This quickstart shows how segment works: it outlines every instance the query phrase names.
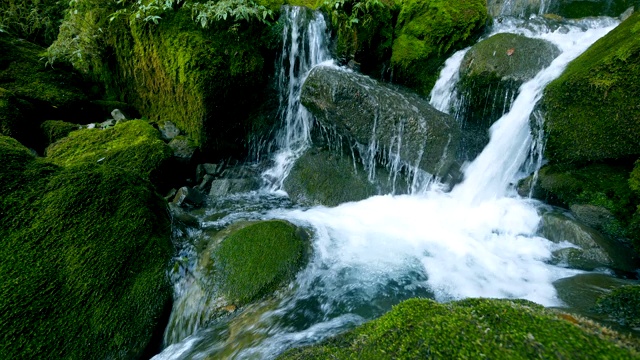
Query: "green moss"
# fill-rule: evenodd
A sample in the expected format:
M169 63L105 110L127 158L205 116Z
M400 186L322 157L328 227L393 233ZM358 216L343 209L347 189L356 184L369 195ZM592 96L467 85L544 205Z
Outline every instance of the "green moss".
M47 146L69 135L69 132L80 129L79 125L63 121L57 120L47 120L41 124L41 129L44 134L46 141Z
M408 0L403 3L395 29L396 36L393 42L391 63L394 68L394 80L411 87L424 95L429 93L438 76L439 68L450 54L464 47L470 45L483 28L488 19L486 1L482 0L447 1L443 0Z
M559 315L531 302L516 300L471 299L442 305L426 299L410 299L396 306L388 313L351 331L315 346L290 350L278 359L420 359L432 358L453 359L462 358L466 359L485 358L495 359L570 358L592 358L625 359L638 356L635 348L625 347L627 343L616 341L619 335L596 326L593 331L582 328L573 323L580 321L569 315Z
M598 299L596 310L601 313L608 315L613 320L618 322L622 325L632 327L636 327L640 326L640 286L636 285L630 285L617 288L610 293Z
M638 159L635 163L635 165L631 173L628 181L630 189L634 191L636 194L640 195L640 159Z
M137 358L145 349L166 303L171 298L171 290L165 275L165 268L173 251L170 239L170 225L164 200L155 193L149 183L131 171L109 166L85 165L60 167L30 156L27 150L12 139L0 136L0 158L9 160L0 172L0 259L0 325L0 359L60 358Z
M546 87L542 103L545 112L545 131L548 138L544 155L552 162L581 162L630 157L637 158L640 152L637 139L640 138L640 109L635 105L640 95L640 30L640 13L636 13L593 45L569 65L561 76Z
M58 34L58 29L64 16L64 12L68 6L68 1L48 0L8 0L0 3L0 30L7 32L13 35L44 46L51 44Z
M550 4L548 12L560 15L565 18L569 18L573 19L594 16L608 16L617 17L630 7L640 3L636 0L561 0Z
M172 151L161 139L159 131L143 120L133 120L120 123L112 128L103 130L99 129L84 129L72 132L66 137L48 147L46 153L49 160L58 165L65 166L80 164L101 164L133 171L155 182L159 180L165 164L172 157Z
M222 292L229 301L237 305L244 305L264 295L274 291L282 282L290 280L295 274L304 260L305 244L299 235L295 226L283 221L273 220L253 223L239 229L223 240L213 255L216 276Z

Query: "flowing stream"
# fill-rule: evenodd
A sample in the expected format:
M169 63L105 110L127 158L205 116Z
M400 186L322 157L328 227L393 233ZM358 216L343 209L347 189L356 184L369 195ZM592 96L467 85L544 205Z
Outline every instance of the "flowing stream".
M582 273L578 270L550 265L551 252L566 245L554 243L536 234L540 221L538 202L516 196L512 184L520 177L533 147L529 126L529 118L546 85L561 74L567 64L618 23L608 18L586 20L554 26L517 19L507 19L493 27L495 32L512 32L547 40L557 45L562 52L550 65L521 87L510 110L491 127L491 140L479 156L464 168L464 181L446 193L437 186L413 195L383 195L334 207L297 208L288 203L280 189L291 165L308 146L312 118L299 102L300 88L306 74L313 66L330 59L326 50L324 19L290 7L284 15L288 19L285 28L281 78L283 128L272 168L263 175L269 187L262 192L237 195L227 200L237 207L221 215L214 205L200 217L203 228L221 228L239 219L283 219L312 230L312 255L306 267L300 271L294 282L271 298L247 307L228 317L192 330L187 337L169 346L153 359L203 359L234 358L269 359L291 347L314 343L381 315L403 299L419 296L446 301L470 297L519 298L531 300L546 306L561 306L553 281ZM463 52L458 52L448 61L432 94L432 104L445 112L455 105L453 87ZM178 303L190 293L181 282L182 290L177 292ZM194 230L192 236L196 237L203 232ZM306 16L305 22L297 21Z

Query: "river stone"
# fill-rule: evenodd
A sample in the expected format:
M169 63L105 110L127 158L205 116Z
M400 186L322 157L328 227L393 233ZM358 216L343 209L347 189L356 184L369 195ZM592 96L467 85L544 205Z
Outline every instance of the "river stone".
M188 138L179 136L169 142L169 147L173 149L174 156L183 161L189 162L195 152L196 148Z
M501 33L479 42L470 48L464 57L460 67L460 80L458 84L458 90L464 104L460 110L465 124L473 125L477 124L484 130L508 111L518 92L519 87L525 82L531 79L542 69L548 67L553 60L561 53L556 46L546 40L528 38L518 34ZM488 134L483 130L484 135L488 142Z
M355 147L359 144L375 148L379 155L391 161L397 154L402 162L421 169L446 180L456 162L456 155L461 135L460 128L454 118L433 108L428 102L416 95L403 90L385 85L365 76L333 67L325 66L318 66L311 71L302 88L301 95L301 102L316 118L322 126L336 130L338 134L350 140Z
M190 188L185 186L180 188L177 192L172 202L174 204L178 206L185 207L200 207L206 203L206 199L204 195L201 191L196 188Z
M116 122L120 122L127 121L127 119L120 109L115 109L111 111L111 115Z
M161 132L163 139L169 141L173 139L177 136L180 135L180 131L174 123L170 121L166 121L158 125Z
M577 246L579 248L565 248L553 252L553 263L565 264L572 268L584 270L593 270L600 267L614 268L626 271L634 271L635 265L625 248L621 249L619 244L602 235L595 230L577 221L562 213L556 211L545 213L542 218L540 234L551 241L558 243L565 241Z

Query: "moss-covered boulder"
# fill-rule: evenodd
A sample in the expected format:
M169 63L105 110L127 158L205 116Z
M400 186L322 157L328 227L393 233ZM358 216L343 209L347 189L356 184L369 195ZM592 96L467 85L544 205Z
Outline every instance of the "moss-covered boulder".
M41 60L44 48L24 40L0 32L0 82L3 86L0 90L0 135L11 136L28 146L41 150L44 148L39 126L45 119L57 119L75 122L86 121L97 115L93 112L95 108L88 102L88 95L90 88L79 74L69 67L61 64L54 68L45 66L45 62Z
M429 94L438 76L440 67L453 52L472 44L483 28L488 18L485 0L463 0L454 2L445 0L408 0L403 3L397 20L392 48L391 64L394 70L394 81L413 88L419 93L425 95Z
M163 176L167 176L167 167L172 156L172 150L163 142L159 131L143 120L134 120L120 123L110 129L86 129L70 132L68 136L61 139L46 149L47 158L54 163L63 166L81 163L92 164L103 164L136 172L157 184L163 181Z
M630 7L636 6L640 5L639 0L558 0L550 2L546 9L546 12L556 14L566 18L570 18L572 19L593 16L606 16L617 17Z
M620 287L601 297L597 302L597 311L606 315L611 319L623 325L635 328L640 327L640 285L629 285L627 286Z
M134 172L113 166L84 164L61 167L40 158L33 158L29 151L12 138L0 136L0 154L3 164L0 174L0 293L0 359L65 358L73 359L92 358L133 359L152 355L145 352L172 294L165 272L173 250L170 238L171 230L165 201L155 193L150 183Z
M623 158L636 159L640 153L640 109L636 104L640 94L640 29L640 13L636 13L594 44L576 59L569 64L563 74L547 86L541 101L543 108L546 112L544 125L547 136L545 155L551 162L581 162Z
M461 358L521 359L542 358L605 358L620 359L637 357L637 350L628 342L618 340L622 336L596 325L584 323L575 317L546 310L541 306L527 301L514 300L470 299L442 305L427 299L410 299L394 307L392 311L351 331L314 346L291 350L281 355L278 359L390 359Z
M464 107L460 110L466 124L480 126L486 130L494 122L510 109L511 104L516 97L519 87L525 82L531 79L541 70L547 67L560 52L556 46L546 40L528 38L521 35L505 33L500 33L479 42L470 48L464 57L460 67L460 79L458 83L458 90L460 95L464 100Z
M41 125L41 130L44 135L45 139L45 145L48 146L65 137L69 135L73 131L78 130L82 127L77 124L72 123L59 120L45 120Z
M579 220L608 236L619 240L638 238L629 227L639 199L631 190L628 183L630 168L624 165L592 164L587 166L565 165L549 165L540 170L537 184L533 191L534 196L554 204L570 208Z
M351 157L344 156L338 152L333 152L325 149L311 148L297 160L284 182L284 189L295 202L310 205L336 206L345 202L362 200L374 195L378 194L378 189L368 178L368 174L361 164L357 165Z
M356 149L359 143L391 165L397 160L396 166L408 165L416 167L448 181L451 174L456 170L457 152L461 135L459 126L454 118L435 109L422 98L405 90L388 86L365 76L330 67L318 66L311 71L304 84L301 93L301 102L314 115L321 125L347 139Z

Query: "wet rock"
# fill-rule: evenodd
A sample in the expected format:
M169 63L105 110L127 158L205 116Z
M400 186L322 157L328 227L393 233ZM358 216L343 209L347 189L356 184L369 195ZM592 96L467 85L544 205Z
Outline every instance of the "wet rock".
M198 186L198 188L200 191L204 191L205 189L209 187L212 182L214 178L212 175L206 174L205 174L202 180Z
M162 136L164 140L169 141L180 135L180 131L175 124L170 121L166 121L159 125L159 126Z
M187 212L177 204L173 203L169 203L169 208L174 219L187 226L196 228L200 225L199 221L196 217L192 215Z
M630 7L637 5L637 1L633 0L554 0L556 1L551 1L547 7L547 12L554 13L566 18L573 19L595 16L608 16L615 17L621 14Z
M199 190L197 188L181 187L177 192L172 202L174 204L178 206L185 207L198 207L202 206L206 203L206 199L204 194Z
M120 122L127 121L127 119L120 109L115 109L111 111L111 115L116 122Z
M223 179L212 180L209 196L216 197L220 197L238 193L242 193L259 189L261 183L256 179L251 179L247 178L243 179L231 178L227 178Z
M461 134L459 127L454 118L435 109L419 96L400 89L387 86L365 76L332 67L318 66L311 71L302 88L301 99L303 104L316 118L322 126L335 130L338 135L347 139L354 147L361 146L374 149L379 156L392 164L397 157L403 165L415 166L423 170L447 180L454 167Z
M198 164L196 168L196 182L200 183L204 178L205 175L218 176L222 171L224 167L224 163L218 164L205 163L203 164Z
M487 0L487 8L489 13L492 17L507 16L525 17L529 15L539 13L540 7L544 1L538 0Z
M190 140L185 137L178 136L169 142L169 146L173 151L175 157L182 161L186 162L190 161L192 157L196 150L196 146L194 146Z

